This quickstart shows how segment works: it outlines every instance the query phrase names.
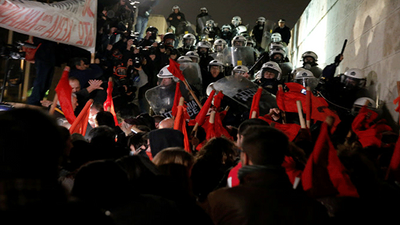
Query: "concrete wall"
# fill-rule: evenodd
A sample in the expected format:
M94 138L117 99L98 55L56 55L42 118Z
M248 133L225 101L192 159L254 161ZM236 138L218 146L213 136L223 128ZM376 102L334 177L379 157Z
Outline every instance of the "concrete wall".
M318 56L318 62L321 68L329 64L333 63L335 56L340 53L344 40L348 40L344 55L344 59L337 70L337 74L343 73L350 68L356 68L363 69L368 78L368 88L373 95L375 100L379 99L380 107L385 106L394 120L398 121L398 113L394 111L396 106L392 102L398 95L396 82L400 80L400 0L312 0L307 7L300 18L292 29L292 37L290 45L291 51L291 61L295 67L301 66L301 54L308 50L316 52Z

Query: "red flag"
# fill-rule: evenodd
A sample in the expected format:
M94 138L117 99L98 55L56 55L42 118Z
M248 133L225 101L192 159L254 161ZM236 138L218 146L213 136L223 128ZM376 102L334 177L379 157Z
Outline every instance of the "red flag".
M346 172L345 168L337 155L337 152L332 143L329 136L328 125L327 123L323 123L321 127L320 133L316 142L314 149L309 158L302 174L302 181L303 189L311 196L316 198L320 197L333 196L344 197L342 196L353 197L359 197L358 193L351 181L349 176Z
M227 181L228 187L234 187L239 185L240 183L238 176L238 170L242 168L242 164L240 161L236 166L231 169L228 175L228 177Z
M391 179L395 181L400 182L400 138L398 138L393 152L389 166L385 178L386 180Z
M288 137L290 141L293 141L295 139L299 132L301 128L300 125L292 123L283 124L276 122L267 114L268 115L265 115L257 118L264 120L270 124L274 123L274 127L279 130L280 130L285 133Z
M183 81L185 81L184 75L183 74L179 67L181 65L175 61L174 60L170 58L170 62L168 67L167 67L170 72L176 77L180 80Z
M283 89L279 89L277 92L276 98L277 104L279 109L286 112L297 112L297 106L296 101L299 99L304 107L306 104L306 96L300 92L302 91L301 90L305 88L301 85L297 83L293 83L289 82L290 83L286 83L286 85L289 89L289 91L285 92L284 93Z
M253 97L252 103L249 116L250 120L252 118L257 118L259 115L259 103L262 93L263 88L260 86L257 91ZM255 114L253 117L253 113Z
M57 94L60 105L65 117L70 124L73 124L76 118L72 105L71 99L72 93L72 89L70 85L69 84L69 75L70 67L66 66L55 90Z
M231 140L233 140L233 138L226 129L223 125L222 120L222 118L221 118L224 113L223 111L221 112L216 112L214 124L215 133L217 137L219 137L223 136Z
M103 105L103 107L104 111L108 111L113 115L115 123L115 126L118 126L118 122L114 107L112 96L113 88L113 84L111 76L108 82L107 93L107 97Z
M392 179L398 182L400 182L400 138L398 138L392 155L391 159L386 175L385 179ZM398 112L400 111L400 96L396 98L393 103L395 104L399 103L398 107L394 110Z
M352 123L352 129L357 136L359 141L365 149L365 147L376 145L375 146L381 147L382 143L381 139L384 132L388 131L392 131L392 128L386 124L385 125L385 120L380 120L376 122L373 121L378 117L378 113L374 112L374 111L367 108L367 106L363 106L355 118Z
M188 119L190 118L188 114L184 105L184 99L182 96L179 100L179 104L177 108L177 113L174 122L174 129L182 132L184 136L184 149L188 152L190 153L191 151L190 144L187 132L186 125L186 119Z
M177 113L178 105L179 105L179 101L182 96L180 89L180 82L177 82L176 85L174 100L171 114L172 114L173 117L176 117Z
M208 111L211 105L213 97L214 97L215 91L216 90L212 90L212 91L208 97L208 98L198 114L195 119L196 123L198 123L201 127L204 124L206 117Z
M308 115L308 103L306 97L307 96L301 92L306 89L300 84L292 82L289 82L285 84L289 89L289 91L285 92L282 90L278 90L276 97L278 108L286 112L298 112L297 107L296 101L300 100L303 107L304 105L303 112ZM325 121L326 117L330 116L334 117L334 123L332 127L332 133L336 128L341 121L339 117L335 112L328 108L329 104L322 98L311 95L311 118L315 120L321 121Z
M84 136L86 133L87 126L90 112L90 108L93 102L93 100L91 99L89 99L80 113L74 122L71 126L69 130L71 134L76 133L78 133Z
M218 111L221 105L221 102L224 96L224 95L222 91L219 91L217 95L214 96L213 104L217 111Z
M222 119L225 115L226 111L222 111L220 112L216 111L212 111L212 112L209 118L208 123L207 122L203 124L203 128L205 129L206 133L206 140L208 140L214 137L219 137L223 136L229 139L233 140L233 138L225 128L222 123ZM218 110L220 106L222 98L224 96L222 92L219 92L218 94L214 96L214 104L215 110ZM210 96L212 96L211 93Z
M296 161L290 156L285 156L284 161L282 164L282 167L284 167L287 175L288 175L289 179L292 184L296 183L295 182L296 177L299 177L300 179L302 172L303 171L297 168L296 167Z

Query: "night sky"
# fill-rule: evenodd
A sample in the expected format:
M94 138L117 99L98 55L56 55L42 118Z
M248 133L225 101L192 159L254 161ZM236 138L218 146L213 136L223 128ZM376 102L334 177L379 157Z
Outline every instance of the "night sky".
M225 24L229 24L233 16L240 16L244 25L249 24L249 28L253 27L257 18L262 16L269 20L276 22L279 18L284 18L286 21L286 25L292 28L299 18L310 1L311 0L281 0L277 1L259 0L236 0L200 0L202 1L194 0L159 0L159 3L153 8L152 13L164 15L166 18L172 11L172 6L177 5L181 7L181 12L185 14L186 19L193 24L196 24L195 19L200 12L200 7L206 7L209 13L215 22L217 22L219 27Z

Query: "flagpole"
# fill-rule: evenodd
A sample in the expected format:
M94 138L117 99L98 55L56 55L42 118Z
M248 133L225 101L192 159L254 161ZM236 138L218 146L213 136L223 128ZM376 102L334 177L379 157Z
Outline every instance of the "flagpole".
M400 97L400 81L397 81L397 85L398 97ZM399 126L400 124L400 113L399 115ZM400 102L399 103L400 105Z
M281 110L281 112L282 124L286 124L286 115L285 111ZM278 87L278 91L283 91L283 85L279 84Z
M56 105L58 101L58 97L56 92L54 95L54 97L53 102L50 108L49 113L51 115L53 115L55 110Z
M306 124L304 119L302 109L302 105L300 100L298 100L296 101L298 112L300 123L301 128L304 129L306 128Z
M202 106L202 105L192 89L191 88L186 79L184 80L183 81L183 82L187 88L189 92L192 96L201 110Z
M306 113L307 111L306 118L306 124L307 128L310 128L311 126L311 109L312 111L311 103L312 105L311 98L311 92L310 87L306 87L306 105L307 109Z
M93 102L93 99L89 99L86 103L84 107L81 111L78 116L73 123L69 129L70 132L73 132L79 123L83 118L84 115L85 117L85 112L86 112Z

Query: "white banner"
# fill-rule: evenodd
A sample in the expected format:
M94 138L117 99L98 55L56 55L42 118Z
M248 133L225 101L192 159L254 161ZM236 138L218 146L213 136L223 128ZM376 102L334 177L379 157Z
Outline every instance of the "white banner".
M97 0L70 0L49 4L33 1L11 0L0 0L0 26L7 29L36 37L79 47L94 53L95 49L96 36Z

